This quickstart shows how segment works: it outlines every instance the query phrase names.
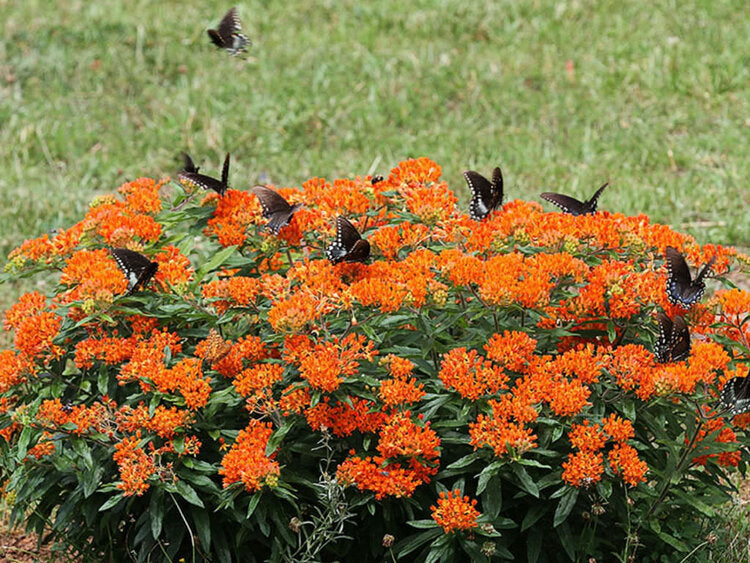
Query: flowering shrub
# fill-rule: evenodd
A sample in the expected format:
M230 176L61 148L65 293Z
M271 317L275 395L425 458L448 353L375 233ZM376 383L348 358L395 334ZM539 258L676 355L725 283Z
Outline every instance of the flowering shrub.
M267 232L259 200L248 191L228 190L224 196L142 178L119 187L120 197L98 198L80 223L58 233L27 241L11 253L5 279L59 271L59 283L52 294L27 293L5 315L4 328L13 333L13 348L0 352L0 404L6 496L14 500L14 518L73 547L90 559L189 560L237 561L392 560L413 561L515 559L535 561L548 552L571 558L653 560L705 544L706 522L733 489L726 475L747 462L741 446L750 416L724 418L717 394L728 379L748 375L750 295L729 283L685 312L668 302L665 248L673 245L695 266L713 259L717 275L749 260L732 249L706 245L647 219L606 212L580 216L544 212L537 202L510 201L479 223L460 210L436 163L422 158L403 162L384 181L315 178L278 192L293 204L304 204L276 237ZM658 364L653 353L659 312L684 315L694 339L686 361ZM371 262L331 264L324 255L339 215L347 216L372 245ZM144 253L159 265L153 280L135 293L108 249L120 246Z

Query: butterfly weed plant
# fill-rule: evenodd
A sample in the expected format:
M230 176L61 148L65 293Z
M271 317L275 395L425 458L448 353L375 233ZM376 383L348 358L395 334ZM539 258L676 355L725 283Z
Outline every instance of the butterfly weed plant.
M628 217L614 212L548 213L538 202L503 201L502 182L469 177L476 185L469 215L443 181L439 164L423 158L402 162L387 178L309 179L298 188L202 190L200 184L139 179L119 187L119 194L95 200L82 221L61 232L27 241L11 253L4 279L54 272L59 282L48 296L37 291L22 296L5 314L4 327L13 333L13 347L1 352L0 372L3 486L16 520L95 561L461 561L518 560L677 561L705 555L717 508L733 495L732 473L746 468L750 296L722 277L749 261L731 248L705 245L643 216Z

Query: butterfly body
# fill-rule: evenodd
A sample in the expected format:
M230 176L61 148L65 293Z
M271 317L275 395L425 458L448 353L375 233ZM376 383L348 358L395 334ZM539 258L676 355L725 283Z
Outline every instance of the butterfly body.
M595 213L598 205L598 200L604 190L609 185L606 183L599 188L589 200L582 201L566 195L550 192L543 193L539 196L560 208L564 212L576 216Z
M469 214L472 219L478 221L482 220L488 216L491 211L501 206L503 198L503 181L501 169L497 166L493 172L492 182L476 171L470 170L464 172L463 175L472 193L472 198L469 204Z
M670 246L666 247L666 260L668 271L667 285L666 289L668 298L671 303L686 309L699 301L705 292L705 284L704 280L710 271L715 260L715 256L700 270L696 277L692 279L686 260L676 248Z
M183 169L178 174L179 180L189 185L196 186L206 190L210 189L216 192L222 197L228 188L228 175L230 160L230 154L227 152L222 169L222 176L220 180L197 172L200 168L196 167L189 155L184 154L185 163Z
M724 386L721 393L721 403L730 408L729 416L735 416L750 412L750 377L736 377L727 381Z
M676 316L672 320L665 314L660 312L657 317L659 325L659 333L654 351L655 358L658 363L665 363L681 361L688 357L691 349L690 333L687 324L682 316Z
M264 217L268 220L267 227L274 235L278 235L279 231L289 223L294 214L303 205L299 203L293 205L289 204L285 198L273 190L264 186L255 186L252 190L259 200L261 205Z
M110 251L118 266L123 272L128 282L127 295L145 287L157 272L158 268L158 263L152 261L147 257L137 252L123 248L112 248Z
M241 24L235 7L233 7L224 16L216 29L210 29L206 31L210 39L215 46L227 50L230 54L235 55L245 51L245 46L251 44L251 42L248 37L241 33Z
M370 250L370 246L369 242L362 238L360 234L350 221L342 216L338 216L336 223L337 227L336 238L326 250L326 255L330 262L334 264L341 262L360 262L364 263L369 258Z

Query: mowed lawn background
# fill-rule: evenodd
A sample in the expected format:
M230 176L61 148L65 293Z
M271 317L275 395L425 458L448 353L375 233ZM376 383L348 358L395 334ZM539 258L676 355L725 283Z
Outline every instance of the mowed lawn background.
M683 2L559 1L514 2L419 0L408 3L392 0L374 2L289 0L274 2L246 1L237 5L246 33L255 41L245 61L211 47L204 29L216 25L231 2L0 0L0 251L3 255L24 239L79 220L91 198L138 176L174 176L180 165L179 152L187 149L207 173L217 173L225 151L232 152L231 185L244 190L261 181L293 187L309 177L385 173L404 157L429 156L442 165L445 180L468 202L462 171L470 167L487 174L498 164L504 168L507 198L537 199L541 191L554 190L585 197L605 181L612 183L599 207L628 214L642 213L695 235L699 241L744 245L750 240L747 210L750 199L750 21L745 0L712 0Z

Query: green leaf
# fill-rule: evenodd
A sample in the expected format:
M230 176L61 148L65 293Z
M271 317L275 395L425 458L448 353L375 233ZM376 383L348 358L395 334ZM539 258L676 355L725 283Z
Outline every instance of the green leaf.
M118 494L111 497L103 504L99 507L98 512L102 512L111 508L115 506L122 501L124 501L122 494Z
M553 523L553 527L556 527L565 521L575 506L578 496L579 491L575 488L570 488L562 497L558 503L558 505L554 515Z
M236 250L237 246L230 246L215 253L207 262L203 263L197 271L196 278L201 279L208 273L216 269L224 263Z
M416 520L408 521L407 524L415 528L422 529L426 529L433 528L437 527L437 523L432 519L424 519L422 520Z
M400 542L394 546L394 551L397 553L398 557L402 557L412 552L425 544L430 542L443 533L443 530L439 528L434 528L406 538L404 541Z
M475 461L479 459L479 454L475 452L467 455L446 466L446 469L459 469L471 465Z
M255 492L251 498L249 503L248 508L246 515L246 519L249 519L252 515L257 507L262 495L262 492Z
M20 462L22 462L26 456L28 448L29 443L31 438L31 427L25 426L22 431L19 438L16 448L16 459Z
M500 513L502 506L502 488L500 479L494 479L485 489L482 495L482 506L483 512L491 519L496 518Z
M527 561L530 563L536 563L538 560L541 553L544 533L541 529L537 528L529 531L527 542Z
M690 547L683 542L664 532L660 532L656 534L660 539L674 548L679 551L684 553L690 551Z
M164 495L162 489L154 489L151 495L149 506L149 513L151 528L151 533L154 540L158 540L161 533L164 514Z
M183 480L179 480L176 484L176 489L178 493L188 502L194 505L199 507L204 508L204 504L198 496L195 490Z
M548 505L539 503L536 503L528 510L522 522L521 527L522 532L534 525L548 510Z
M481 494L485 489L490 479L498 473L503 464L502 462L498 461L494 461L484 468L480 473L478 477L477 494Z
M211 525L209 516L207 511L193 507L191 507L191 511L200 543L203 552L210 552L211 540Z
M518 465L513 465L513 472L520 482L521 488L533 496L539 499L539 490L536 484L526 470L522 467Z

